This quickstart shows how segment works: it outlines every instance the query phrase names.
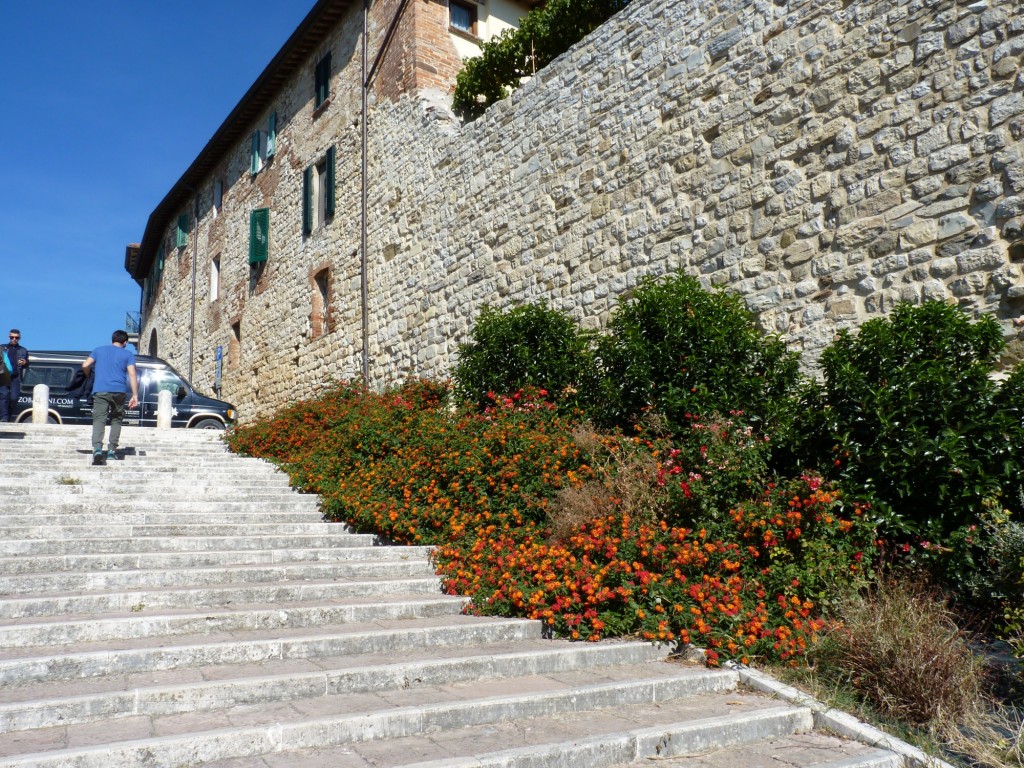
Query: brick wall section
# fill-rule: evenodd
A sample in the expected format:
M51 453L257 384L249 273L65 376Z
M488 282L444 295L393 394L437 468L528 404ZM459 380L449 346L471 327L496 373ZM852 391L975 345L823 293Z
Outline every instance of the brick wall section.
M382 63L379 74L375 79L375 91L393 101L403 94L432 89L448 92L453 88L455 77L462 65L448 31L448 3L435 0L409 0L392 42ZM389 24L399 4L398 0L391 0L378 16Z
M369 310L372 379L376 385L412 374L443 376L483 303L505 306L544 298L588 327L603 327L617 301L643 277L680 269L743 294L765 328L782 334L812 362L836 332L885 313L899 300L943 299L999 318L1010 338L1019 338L1024 300L1022 221L1024 214L1024 19L1015 0L966 5L948 0L877 0L873 2L636 0L629 8L476 122L463 126L432 98L378 102L370 121ZM222 253L222 298L211 304L202 289L197 303L195 383L207 388L213 377L212 350L228 343L231 322L242 322L241 365L223 382L245 420L315 392L334 377L358 377L360 365L358 89L311 117L311 82L291 84L281 96L281 151L268 170L249 180L245 146L224 163L230 187L222 217L200 219L200 276L217 249ZM305 240L299 231L301 171L331 143L338 145L338 216ZM188 281L171 270L141 338L158 329L161 353L182 370L188 335ZM272 206L270 263L254 285L245 262L249 209L264 201ZM313 298L309 275L331 263L332 331L317 337L308 326ZM332 36L339 50L358 40L348 20ZM342 72L337 91L359 81Z

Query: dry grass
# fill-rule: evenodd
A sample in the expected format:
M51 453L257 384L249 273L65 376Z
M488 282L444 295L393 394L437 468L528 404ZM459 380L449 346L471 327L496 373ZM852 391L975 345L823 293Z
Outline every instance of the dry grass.
M572 433L573 441L591 456L594 479L560 489L553 503L550 520L553 539L557 540L565 538L577 526L608 515L614 511L623 511L634 517L653 518L663 493L654 481L658 466L656 460L642 450L633 450L605 440L588 426L577 426Z
M918 728L931 728L940 723L959 722L978 710L983 697L985 670L983 661L970 650L968 637L958 627L955 618L940 595L922 584L890 576L882 579L869 594L856 596L843 602L839 609L843 625L832 633L830 654L834 654L833 663L845 672L852 687L882 715Z
M845 600L838 609L841 626L831 633L817 650L812 667L790 681L820 699L847 710L942 758L973 766L1007 768L1024 766L1024 714L992 697L985 662L972 651L968 635L959 628L956 617L941 594L911 577L888 576L882 579L871 592Z
M974 765L996 768L1007 768L1024 766L1024 715L1021 711L1002 707L993 707L986 711L971 713L958 725L949 724L944 735L944 742L949 750L964 757Z

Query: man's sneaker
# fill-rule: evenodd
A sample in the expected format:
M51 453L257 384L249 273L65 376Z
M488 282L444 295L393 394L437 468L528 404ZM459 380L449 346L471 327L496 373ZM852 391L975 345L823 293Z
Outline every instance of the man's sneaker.
M106 454L106 460L119 460L120 457L117 454L115 450L108 450Z
M96 452L93 456L92 464L96 466L102 466L106 464L106 455L102 452Z

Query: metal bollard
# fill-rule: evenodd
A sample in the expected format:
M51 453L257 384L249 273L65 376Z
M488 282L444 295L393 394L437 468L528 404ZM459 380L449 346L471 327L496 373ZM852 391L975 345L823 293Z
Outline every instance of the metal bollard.
M172 412L172 393L168 390L161 390L158 395L157 420L157 429L167 429L171 428Z
M44 424L48 423L49 415L48 411L49 399L49 387L45 384L36 384L32 391L32 424Z

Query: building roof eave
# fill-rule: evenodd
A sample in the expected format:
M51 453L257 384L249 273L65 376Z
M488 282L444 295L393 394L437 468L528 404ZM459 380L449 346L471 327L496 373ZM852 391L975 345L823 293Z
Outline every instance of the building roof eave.
M271 103L278 92L319 46L327 32L335 26L352 4L354 0L318 0L311 10L224 121L189 167L149 216L141 243L126 247L125 270L137 281L144 279L150 269L163 234L168 224L225 156L237 143L257 118Z

